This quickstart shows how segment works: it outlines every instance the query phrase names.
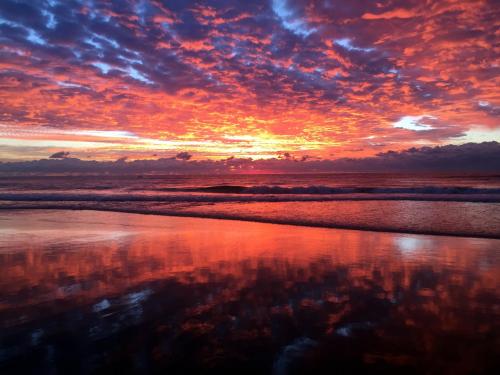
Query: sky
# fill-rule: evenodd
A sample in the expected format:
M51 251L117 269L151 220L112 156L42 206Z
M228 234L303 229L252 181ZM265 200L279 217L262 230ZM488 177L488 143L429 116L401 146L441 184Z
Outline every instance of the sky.
M205 1L161 0L90 1L84 0L1 0L0 5L0 161L39 160L60 152L83 160L152 159L189 155L193 160L239 158L311 158L316 159L365 158L388 152L420 147L500 140L500 47L499 42L500 4L493 0L317 0L209 0Z

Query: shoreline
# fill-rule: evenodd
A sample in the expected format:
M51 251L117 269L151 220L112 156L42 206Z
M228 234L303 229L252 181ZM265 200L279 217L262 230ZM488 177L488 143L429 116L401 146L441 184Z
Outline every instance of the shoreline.
M290 220L268 219L257 217L232 216L213 214L200 214L188 212L163 211L153 210L146 211L142 210L111 208L76 208L73 206L46 206L42 207L30 206L18 206L10 207L0 208L0 212L5 211L10 211L35 210L40 211L44 210L51 211L57 210L78 211L112 212L119 213L166 217L176 217L220 220L244 222L283 225L289 225L297 227L312 228L318 228L370 232L394 234L401 234L464 238L485 239L492 240L500 240L500 235L493 235L474 233L463 233L426 231L412 230L401 230L381 227L361 226L346 226L335 224L294 222Z

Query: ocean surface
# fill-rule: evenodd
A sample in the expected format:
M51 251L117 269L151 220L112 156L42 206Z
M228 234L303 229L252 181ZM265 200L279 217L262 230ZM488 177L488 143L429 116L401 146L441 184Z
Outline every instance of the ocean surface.
M454 375L499 373L500 364L500 240L303 227L250 222L92 211L44 210L1 210L0 218L0 374L130 374L147 373L170 374L419 374Z
M209 175L205 176L149 175L116 176L110 175L0 176L0 209L33 208L44 208L85 209L243 220L300 225L415 233L440 234L500 238L500 175L416 174L345 173L339 174L265 175Z

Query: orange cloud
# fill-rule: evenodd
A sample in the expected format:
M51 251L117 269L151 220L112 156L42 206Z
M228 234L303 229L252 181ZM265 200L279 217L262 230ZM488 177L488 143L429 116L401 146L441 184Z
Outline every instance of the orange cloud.
M328 158L332 154L340 156L363 157L391 149L398 150L416 145L467 142L471 129L482 129L486 137L498 130L500 105L497 48L494 43L496 34L493 8L489 2L431 1L425 11L411 3L357 6L353 1L334 8L327 2L294 1L278 2L258 1L235 5L215 0L209 8L202 4L168 5L152 0L135 7L131 4L117 10L105 4L73 10L69 6L29 5L24 9L7 8L11 0L5 0L0 7L6 7L1 25L0 82L0 136L10 147L2 158L33 157L51 140L57 152L57 142L76 142L71 155L84 154L103 159L127 155L141 157L158 152L173 153L188 146L195 158L223 158L233 155L257 158L272 157L284 152ZM396 128L395 124L403 118L425 116L437 118L430 129ZM91 130L134 134L137 138L104 139ZM31 152L14 148L29 142ZM50 129L42 135L39 129Z

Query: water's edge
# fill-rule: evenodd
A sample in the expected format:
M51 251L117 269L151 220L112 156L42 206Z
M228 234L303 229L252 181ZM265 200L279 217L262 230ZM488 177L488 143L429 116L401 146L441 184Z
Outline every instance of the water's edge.
M169 211L130 209L98 207L79 207L59 205L50 206L46 204L42 207L17 205L12 207L0 207L0 211L41 210L59 210L82 211L95 211L137 214L176 217L189 217L205 219L216 219L221 220L253 222L282 225L288 225L304 227L337 229L367 231L376 232L411 234L422 235L444 236L472 238L496 239L500 240L500 235L479 233L473 232L464 233L449 231L417 230L408 229L402 230L395 228L380 226L358 225L348 225L334 224L277 219L269 219L258 217L243 216L228 214L221 215L219 214Z

